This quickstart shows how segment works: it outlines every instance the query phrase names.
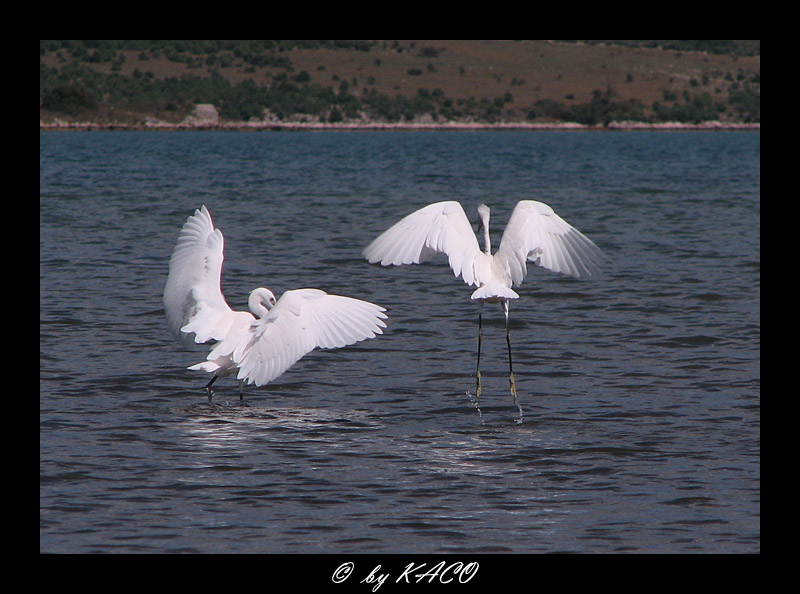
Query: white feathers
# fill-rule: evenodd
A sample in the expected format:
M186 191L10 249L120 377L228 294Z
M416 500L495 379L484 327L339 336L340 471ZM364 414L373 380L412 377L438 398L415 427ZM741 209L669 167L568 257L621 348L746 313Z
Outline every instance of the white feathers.
M447 201L432 204L410 214L383 233L363 250L363 254L370 263L380 262L382 266L419 263L429 259L436 253L442 253L448 256L450 266L456 276L460 275L468 285L476 284L476 262L483 254L480 249L467 217L459 202Z
M448 256L451 269L469 285L478 286L470 297L480 302L478 342L478 365L476 373L476 407L481 394L480 354L482 333L480 328L484 303L499 302L504 311L509 367L509 383L513 401L517 403L516 383L513 372L509 323L509 300L520 297L511 287L522 283L527 273L527 260L551 270L579 277L590 276L597 272L605 256L596 245L557 215L544 203L526 200L518 202L505 229L498 252L492 256L489 228L490 210L485 204L478 205L479 230L483 229L484 251L480 251L476 237L460 204L454 201L441 202L429 205L406 216L375 239L362 253L370 263L380 262L382 266L418 263L431 253L440 252Z
M203 343L212 339L219 340L227 334L231 310L225 301L220 289L220 280L223 257L224 240L221 232L214 229L208 209L204 206L188 219L181 231L174 251L170 260L169 273L163 297L169 327L172 332L179 334L181 329L192 320L192 326L181 338L186 343L194 333L196 342Z
M164 295L165 311L170 329L184 339L213 344L206 360L189 368L214 373L214 378L234 373L243 382L261 385L271 382L314 348L339 348L379 335L386 326L384 308L365 301L328 294L318 289L287 290L277 301L269 289L259 288L251 292L248 305L251 312L231 310L220 289L224 242L222 233L215 228L208 210L204 206L188 218L180 233L170 264ZM410 214L376 238L362 253L370 262L388 266L423 262L438 253L445 254L455 275L476 288L472 295L473 299L503 302L507 320L508 300L520 297L511 287L521 284L526 277L528 261L553 271L579 277L589 277L597 273L605 257L594 243L562 219L547 204L526 200L517 204L504 231L498 251L492 256L488 227L490 210L483 204L478 209L484 240L483 252L460 203L453 201L434 203Z
M518 202L505 229L498 251L492 257L488 230L489 208L481 204L478 210L484 232L485 250L481 251L476 237L460 204L454 201L434 203L408 215L379 236L362 252L370 263L380 262L382 266L418 263L435 251L448 255L450 268L469 285L477 286L472 299L511 299L519 297L510 287L522 283L527 274L527 260L553 271L579 277L589 277L597 273L605 257L595 244L561 218L545 203L527 200Z
M381 334L386 317L384 308L365 301L328 294L318 289L302 289L285 292L277 302L270 290L262 288L252 290L248 304L253 313L231 310L219 289L223 255L223 235L214 226L208 211L204 206L188 219L180 233L175 250L170 261L170 270L164 293L164 306L170 329L200 343L216 340L206 360L188 369L212 372L221 377L237 371L237 378L249 384L263 385L275 379L306 354L315 348L339 348Z
M383 308L371 303L343 296L329 295L319 289L300 289L285 292L268 314L252 323L250 340L239 362L238 378L259 385L272 381L303 356L315 348L340 348L382 333L386 316Z
M504 231L498 251L494 256L499 265L510 275L514 285L519 286L527 275L526 260L552 271L567 274L578 278L595 276L598 272L605 259L603 252L590 240L555 213L551 207L541 202L526 200L518 202Z

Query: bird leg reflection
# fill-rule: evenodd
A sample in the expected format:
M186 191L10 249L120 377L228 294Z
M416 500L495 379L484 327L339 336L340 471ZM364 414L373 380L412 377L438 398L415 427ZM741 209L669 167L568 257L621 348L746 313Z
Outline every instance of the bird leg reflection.
M509 368L509 376L510 388L514 404L517 405L517 397L514 374L513 373L511 346L509 323L509 308L508 301L503 301L502 304L506 322L507 337Z
M482 330L482 314L484 303L482 300L480 304L478 338L477 364L476 377L477 382L475 403L476 409L478 406L478 402L481 395L481 382L480 361Z

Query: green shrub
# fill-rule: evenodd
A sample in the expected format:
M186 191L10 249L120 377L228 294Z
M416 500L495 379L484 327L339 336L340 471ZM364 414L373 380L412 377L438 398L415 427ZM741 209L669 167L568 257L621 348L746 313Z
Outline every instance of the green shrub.
M41 107L47 110L68 115L78 115L84 112L93 110L97 108L97 98L92 90L80 84L71 84L71 83L54 87L44 94L41 100Z

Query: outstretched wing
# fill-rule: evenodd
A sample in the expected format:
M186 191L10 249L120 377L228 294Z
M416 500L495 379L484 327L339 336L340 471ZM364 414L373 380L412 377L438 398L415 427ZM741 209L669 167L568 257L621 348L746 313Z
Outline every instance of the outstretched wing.
M468 219L461 205L455 201L447 201L432 204L410 214L384 232L361 252L371 264L378 262L383 266L419 263L431 258L435 253L442 253L448 256L450 266L457 278L460 274L468 285L478 285L477 270L482 253Z
M495 262L507 271L515 285L521 284L527 274L526 260L553 271L577 277L590 277L598 273L606 258L602 251L589 239L555 213L551 207L541 202L524 199L517 204L504 231L498 251L495 255Z
M193 339L199 343L215 340L222 340L226 335L235 316L222 295L220 285L224 240L221 231L214 227L209 211L204 206L187 219L179 235L176 247L170 260L168 276L163 297L164 306L170 330L186 341Z
M381 334L386 325L382 320L387 319L384 308L368 302L346 297L327 294L319 289L300 289L285 292L268 314L254 322L251 327L252 338L239 364L238 378L260 386L275 379L306 354L315 348L339 348Z

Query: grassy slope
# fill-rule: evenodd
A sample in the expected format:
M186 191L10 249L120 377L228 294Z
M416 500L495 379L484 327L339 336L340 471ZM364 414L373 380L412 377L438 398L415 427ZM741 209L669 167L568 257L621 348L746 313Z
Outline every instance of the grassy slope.
M305 70L312 74L312 79L325 83L326 73L335 73L343 80L357 79L363 85L369 75L375 77L377 90L389 94L402 93L409 96L415 94L418 88L440 88L453 99L470 97L491 99L512 92L515 104L524 109L540 99L582 103L589 101L594 90L614 89L622 100L636 98L646 105L662 99L662 90L667 89L677 93L690 88L690 79L702 80L704 74L709 77L706 87L692 87L693 93L702 89L714 93L715 88L726 88L729 84L722 80L727 72L737 73L740 69L749 76L760 71L760 57L736 57L660 50L538 41L479 41L427 40L416 42L413 48L401 54L391 49L376 49L369 53L350 51L298 50L288 53L298 70ZM420 49L430 47L440 51L437 58L422 57ZM407 71L413 68L421 70L422 76L408 76ZM325 66L324 72L315 71L320 64ZM381 59L381 66L375 66L375 58ZM432 64L436 71L428 71L428 64ZM632 81L626 82L630 73Z
M511 120L524 120L528 110L537 100L547 99L566 104L588 102L594 91L614 90L618 100L637 99L648 108L655 101L664 101L664 90L679 96L686 90L693 94L705 91L713 97L723 97L732 77L749 79L760 72L760 56L735 56L630 47L542 41L519 41L406 40L398 42L381 42L369 52L353 50L297 49L286 52L296 72L305 71L311 75L311 82L338 88L341 81L348 81L350 93L356 95L369 88L394 96L398 93L413 97L420 88L431 90L439 88L451 99L492 99L510 93L514 98L503 118ZM120 73L129 75L138 70L163 78L185 74L208 75L213 68L203 65L199 68L161 58L142 61L136 52L127 52ZM257 84L269 84L272 76L285 70L266 67L249 68L240 62L228 68L214 68L218 73L235 83L251 77ZM50 67L60 62L52 52L42 58ZM93 64L100 71L111 71L111 63ZM421 75L409 75L410 70L420 71Z

